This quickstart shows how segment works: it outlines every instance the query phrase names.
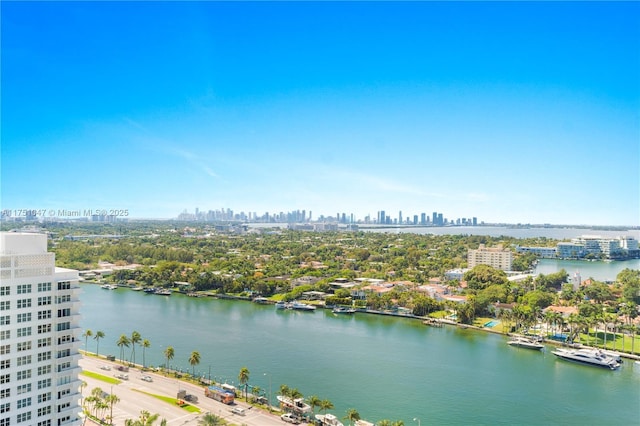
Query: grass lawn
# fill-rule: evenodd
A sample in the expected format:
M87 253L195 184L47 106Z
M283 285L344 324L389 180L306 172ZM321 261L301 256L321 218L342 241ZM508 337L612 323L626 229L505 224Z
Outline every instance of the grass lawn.
M607 333L606 338L606 349L619 351L623 351L629 353L640 354L640 336L634 336L634 338L628 335L623 335L619 333L616 334L612 333ZM605 333L602 331L598 331L594 337L594 333L586 334L582 332L579 336L579 342L587 345L601 347L605 344Z
M108 376L88 371L82 371L81 374L92 378L106 382L110 384L120 384L121 380Z
M186 403L182 404L183 405L178 404L179 399L150 393L144 392L133 388L134 391L142 393L163 401L173 405L177 405L189 412L196 413L200 413L200 409L196 407Z

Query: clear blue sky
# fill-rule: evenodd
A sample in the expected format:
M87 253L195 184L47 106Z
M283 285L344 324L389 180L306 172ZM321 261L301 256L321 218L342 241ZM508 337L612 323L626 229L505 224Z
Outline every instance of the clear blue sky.
M68 2L2 2L2 137L1 204L3 209L129 209L133 217L173 218L183 210L228 208L261 213L304 209L319 214L354 213L358 219L383 209L391 216L438 212L449 218L476 216L489 222L619 225L640 225L640 3L608 3L433 2L369 3Z

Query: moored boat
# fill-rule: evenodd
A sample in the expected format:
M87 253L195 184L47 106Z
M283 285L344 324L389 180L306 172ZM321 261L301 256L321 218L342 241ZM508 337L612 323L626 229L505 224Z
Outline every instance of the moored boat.
M544 345L532 339L527 338L522 336L515 336L507 342L510 346L539 350L545 347Z
M559 348L551 352L555 355L563 359L585 364L609 368L613 370L618 368L621 365L612 357L607 355L601 351L592 349L571 349Z
M113 290L117 289L118 287L117 285L105 284L101 286L102 289Z
M336 314L352 314L356 312L356 310L355 309L346 307L339 306L332 309L332 312Z
M170 296L171 294L171 290L165 289L158 289L153 293L157 295Z
M293 301L290 305L290 309L297 310L313 311L317 309L315 306L296 301Z
M269 303L269 299L264 297L255 297L252 301L259 304L267 304Z
M340 422L336 416L330 413L326 414L316 414L315 416L316 420L320 421L321 426L344 426L342 422Z
M135 286L137 287L132 287L131 290L135 291L139 291L143 290L143 287L139 286Z
M275 304L276 309L286 309L288 308L288 304L287 303L283 301L280 301Z
M282 408L293 411L294 413L301 414L305 414L311 412L311 407L309 404L305 403L303 398L292 399L289 397L281 395L277 395L277 400L281 403Z

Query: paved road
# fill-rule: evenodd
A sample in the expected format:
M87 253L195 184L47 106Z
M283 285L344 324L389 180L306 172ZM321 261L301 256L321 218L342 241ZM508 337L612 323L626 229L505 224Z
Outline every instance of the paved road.
M200 417L205 413L210 412L224 418L232 424L252 426L282 426L287 425L275 414L271 414L267 411L258 409L237 399L234 406L226 405L204 396L204 387L182 382L176 379L149 372L142 373L139 369L130 368L128 375L129 379L117 385L113 385L84 375L79 377L88 384L82 391L84 397L89 396L94 388L99 387L105 392L117 395L120 400L113 408L113 419L114 425L120 426L125 424L125 420L138 418L141 410L145 410L153 414L157 413L167 420L168 425L197 425ZM200 414L193 413L140 392L141 391L175 398L179 390L186 390L188 394L192 394L198 397L198 402L193 404L202 410ZM120 372L115 369L118 364L91 357L82 357L79 363L83 370L89 371L108 376L114 376ZM231 408L240 406L246 409L246 414L242 416L231 413ZM153 382L147 382L140 379L144 374L153 377ZM99 367L111 366L111 370L104 370Z

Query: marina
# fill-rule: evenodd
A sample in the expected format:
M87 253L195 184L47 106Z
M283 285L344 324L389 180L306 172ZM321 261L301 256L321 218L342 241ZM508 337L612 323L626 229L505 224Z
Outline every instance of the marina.
M336 407L330 411L341 419L349 408L355 408L364 419L377 422L382 419L401 420L410 425L415 417L425 419L422 424L521 424L521 418L535 419L535 424L635 424L638 418L637 408L623 402L640 400L640 364L625 362L615 371L567 362L546 351L514 350L507 347L508 336L449 326L425 327L420 320L380 315L334 315L331 310L318 310L312 315L299 311L278 312L271 304L189 297L179 294L160 298L123 288L105 293L96 285L83 285L82 302L83 328L103 331L106 337L100 340L100 355L118 354L117 337L135 330L152 343L146 350L146 364L157 366L164 364L163 350L168 346L175 348L175 358L169 363L172 369L191 372L188 358L191 351L198 350L202 356L195 375L237 386L238 370L245 365L251 372L249 386L258 386L275 405L281 383L297 389L306 397L313 395L330 400ZM90 338L87 349L95 352L96 342ZM522 391L523 379L527 382L527 392ZM168 320L176 327L165 327Z

